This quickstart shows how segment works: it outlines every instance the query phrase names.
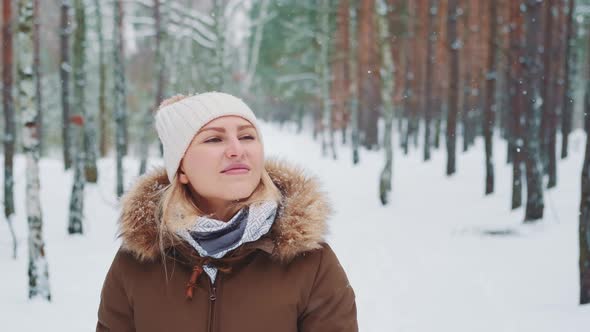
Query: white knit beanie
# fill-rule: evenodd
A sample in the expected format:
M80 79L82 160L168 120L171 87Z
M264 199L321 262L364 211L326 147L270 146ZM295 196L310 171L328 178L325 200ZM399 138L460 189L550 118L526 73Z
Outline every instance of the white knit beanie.
M240 99L229 94L217 92L207 92L182 99L159 109L155 116L155 126L163 146L164 161L168 179L172 183L184 154L196 133L204 126L214 119L224 116L238 116L247 120L254 126L261 141L262 135L255 116L251 109Z

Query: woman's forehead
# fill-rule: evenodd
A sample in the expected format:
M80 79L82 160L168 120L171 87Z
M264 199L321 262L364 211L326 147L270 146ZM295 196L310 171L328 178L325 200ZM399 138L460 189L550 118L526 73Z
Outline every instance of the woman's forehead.
M222 126L236 126L251 125L251 123L247 120L239 116L235 116L229 115L231 116L223 116L215 119L206 124L203 128L209 127Z

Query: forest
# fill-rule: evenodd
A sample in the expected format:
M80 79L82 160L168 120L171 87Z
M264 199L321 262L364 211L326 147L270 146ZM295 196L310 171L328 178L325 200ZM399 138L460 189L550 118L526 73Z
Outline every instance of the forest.
M3 215L11 234L0 234L12 240L12 255L17 259L17 245L27 245L29 296L51 300L49 266L45 258L44 221L39 197L40 183L39 160L59 159L71 178L67 234L84 234L86 191L102 177L96 162L107 157L115 160L116 180L111 193L120 198L130 181L123 170L125 158L139 160L136 176L145 173L151 160L162 158L152 118L162 100L176 94L192 94L208 91L224 91L242 97L265 122L312 136L325 159L341 160L351 151L347 164L361 165L367 153L381 153L380 174L373 174L376 200L383 206L389 205L396 188L394 159L415 155L428 164L434 151L443 151L447 159L440 169L440 177L452 177L462 171L461 156L481 141L484 148L481 157L485 175L481 180L482 200L494 193L498 185L496 170L504 165L494 164L494 143L507 143L501 159L512 167L511 194L505 210L525 209L522 223L536 224L547 214L546 192L559 185L559 164L570 157L570 135L577 130L587 132L590 124L590 0L223 0L1 0L2 102ZM582 171L578 176L579 304L590 303L590 136L586 135ZM16 200L26 200L27 244L18 243L14 228ZM21 197L15 196L14 157L21 155L26 159L26 194Z

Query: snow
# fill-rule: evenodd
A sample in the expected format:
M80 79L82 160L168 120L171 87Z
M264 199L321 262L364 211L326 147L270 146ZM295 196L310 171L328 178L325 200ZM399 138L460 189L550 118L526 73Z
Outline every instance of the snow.
M558 186L545 194L545 220L536 224L523 224L523 208L510 212L511 166L505 164L506 144L498 139L494 145L496 192L488 197L484 196L485 163L483 141L478 139L475 147L457 158L458 173L451 177L444 176L446 157L444 150L433 150L431 162L423 163L421 148L404 157L398 147L397 133L393 133L394 142L393 189L388 207L381 207L378 197L379 175L384 162L383 152L361 152L361 164L353 167L350 148L338 145L339 161L321 157L321 144L312 141L310 134L294 135L295 128L263 124L267 154L289 160L318 175L335 208L335 213L331 219L329 240L341 261L356 292L360 331L509 331L562 332L587 331L590 324L590 306L578 306L578 241L577 234L581 171L585 138L580 130L571 136L570 157L558 164ZM115 238L118 204L114 195L116 179L114 158L98 160L99 180L97 185L87 185L86 193L84 236L67 235L68 208L73 172L64 170L59 159L41 159L41 198L52 301L27 300L27 266L24 156L17 156L15 163L16 214L14 223L19 241L18 260L12 260L12 246L6 221L0 222L0 266L4 274L0 286L0 309L3 327L10 331L88 331L94 329L102 281L120 242ZM126 159L125 164L127 187L137 172L139 160ZM152 159L150 168L162 161Z

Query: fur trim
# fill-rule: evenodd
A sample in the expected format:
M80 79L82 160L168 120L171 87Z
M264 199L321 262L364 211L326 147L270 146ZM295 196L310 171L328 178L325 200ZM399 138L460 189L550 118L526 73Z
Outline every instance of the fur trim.
M302 169L288 165L281 161L272 160L265 163L265 168L282 195L277 216L270 232L270 237L274 244L272 258L282 262L288 262L298 255L308 251L320 248L327 231L327 219L331 212L331 208L324 194L319 189L319 182L305 173ZM179 245L170 231L160 234L159 229L158 203L165 188L169 182L164 168L158 168L150 173L140 177L129 191L121 199L122 208L119 224L119 235L122 239L122 248L132 253L141 262L153 261L161 257L160 241L166 251Z

